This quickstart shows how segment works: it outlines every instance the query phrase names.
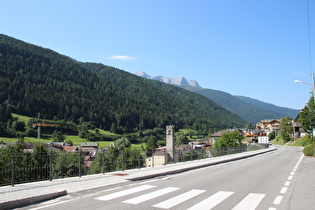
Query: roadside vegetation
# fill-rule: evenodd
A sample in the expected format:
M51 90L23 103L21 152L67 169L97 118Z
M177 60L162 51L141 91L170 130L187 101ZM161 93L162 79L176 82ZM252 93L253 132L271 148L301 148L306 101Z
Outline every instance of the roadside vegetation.
M295 121L301 123L302 128L307 134L306 136L299 138L293 138L293 129L292 120L288 117L282 118L280 122L280 126L281 128L278 134L274 133L270 133L269 138L273 143L273 144L293 146L304 147L303 152L306 156L315 156L314 151L314 135L313 131L315 128L315 112L314 97L311 97L309 101L305 106L300 112Z

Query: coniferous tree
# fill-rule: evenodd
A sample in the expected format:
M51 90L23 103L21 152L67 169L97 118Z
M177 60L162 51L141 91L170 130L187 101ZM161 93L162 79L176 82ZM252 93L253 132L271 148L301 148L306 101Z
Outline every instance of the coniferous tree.
M291 141L292 138L291 137L293 133L292 119L289 117L285 117L280 119L280 138L282 139L283 143L287 143L287 142Z

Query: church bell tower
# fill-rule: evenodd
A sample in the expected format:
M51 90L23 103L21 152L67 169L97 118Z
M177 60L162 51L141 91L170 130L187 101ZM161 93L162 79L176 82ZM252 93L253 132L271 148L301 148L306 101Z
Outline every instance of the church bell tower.
M166 149L168 154L170 158L170 161L173 161L174 160L175 150L175 138L174 125L167 125L166 128Z

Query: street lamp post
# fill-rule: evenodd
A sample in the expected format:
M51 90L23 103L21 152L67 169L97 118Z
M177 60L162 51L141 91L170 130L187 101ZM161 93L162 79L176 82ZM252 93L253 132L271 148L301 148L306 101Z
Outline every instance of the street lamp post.
M315 89L314 76L314 72L312 72L312 84L305 82L304 82L297 80L293 81L297 83L302 83L306 84L311 85L312 89L313 97L313 102L315 106ZM314 146L313 144L314 148L314 152L313 156L315 156L315 140L314 135L315 129L313 125L312 135L313 139Z

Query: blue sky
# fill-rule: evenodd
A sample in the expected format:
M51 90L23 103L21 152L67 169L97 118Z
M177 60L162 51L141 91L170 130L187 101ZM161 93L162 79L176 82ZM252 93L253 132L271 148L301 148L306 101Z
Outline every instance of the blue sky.
M194 79L203 87L227 92L233 95L242 95L280 106L298 109L303 108L311 96L311 89L310 85L294 83L294 79L310 83L315 64L315 0L309 0L310 10L309 23L307 9L307 0L110 0L91 0L87 1L77 0L56 0L52 1L32 0L0 0L0 32L26 42L48 48L83 62L96 62L116 67L129 72L143 71L152 76L165 76L174 78L182 76L189 80ZM310 25L310 43L308 34L308 22ZM311 45L311 57L308 51Z

